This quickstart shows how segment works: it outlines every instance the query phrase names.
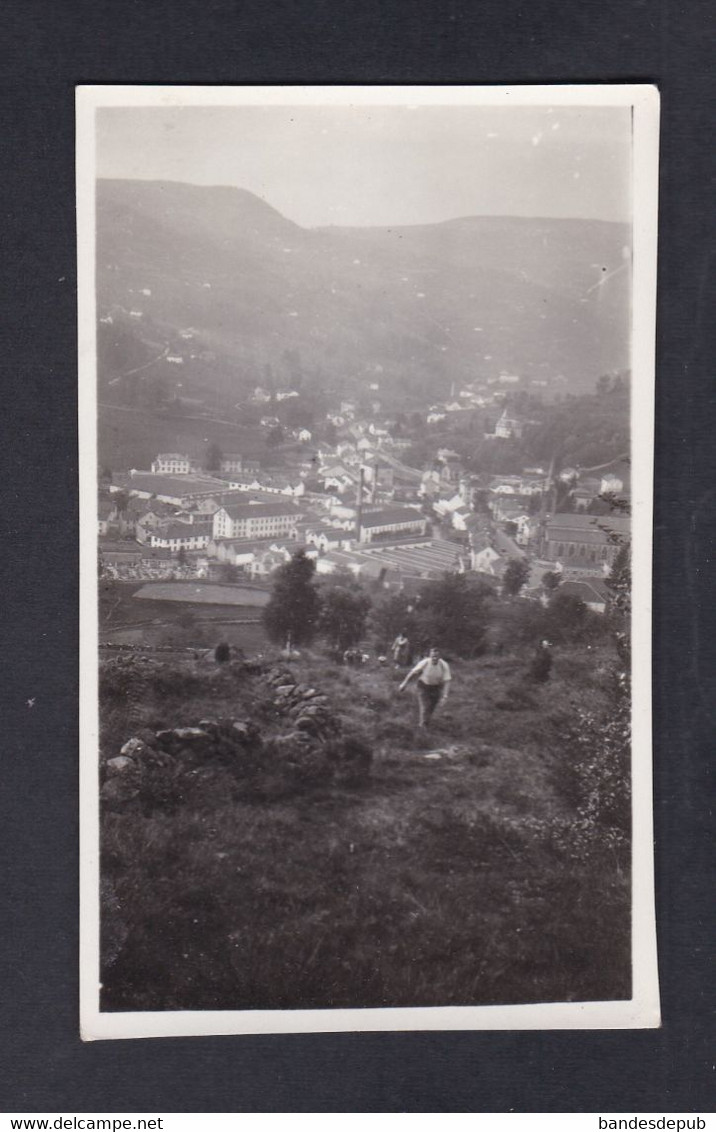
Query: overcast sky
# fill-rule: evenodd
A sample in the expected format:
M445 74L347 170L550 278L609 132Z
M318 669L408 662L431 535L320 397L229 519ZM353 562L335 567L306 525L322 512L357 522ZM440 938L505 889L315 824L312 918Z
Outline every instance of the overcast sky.
M100 177L160 179L211 185L234 185L254 192L290 219L302 225L392 225L435 222L466 215L504 215L590 218L626 221L630 219L631 118L629 109L620 107L343 107L193 107L100 108L97 112L97 170Z

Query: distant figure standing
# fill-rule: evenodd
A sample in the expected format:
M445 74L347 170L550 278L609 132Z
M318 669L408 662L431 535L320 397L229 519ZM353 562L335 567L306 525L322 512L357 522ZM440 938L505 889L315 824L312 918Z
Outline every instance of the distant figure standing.
M393 643L391 647L392 656L396 667L402 667L408 664L410 645L409 640L404 631L400 631Z
M546 640L542 640L535 650L530 666L529 673L530 678L535 682L540 683L547 682L550 676L552 665L552 656L550 642Z
M419 728L426 729L436 708L447 700L451 675L450 668L446 661L440 657L440 650L432 647L428 657L419 661L409 673L399 687L399 691L403 691L412 679L417 677L417 686L419 709Z

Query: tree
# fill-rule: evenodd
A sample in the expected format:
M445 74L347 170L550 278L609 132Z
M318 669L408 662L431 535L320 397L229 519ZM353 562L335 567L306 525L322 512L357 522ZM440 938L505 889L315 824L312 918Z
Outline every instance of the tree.
M445 651L467 658L478 656L484 651L486 633L489 621L489 606L493 593L492 587L484 580L465 574L448 574L441 579L427 583L416 601L415 615L416 644L420 649L435 646Z
M125 489L112 493L110 497L116 508L119 515L123 515L126 511L130 497L128 492Z
M522 559L511 559L507 565L503 576L502 589L503 593L508 596L517 596L522 588L528 581L530 574L530 568L528 563Z
M619 658L628 669L631 657L630 642L631 596L631 549L629 544L625 543L620 546L606 581L611 597L609 616L614 633L616 647Z
M416 639L417 624L416 617L417 599L412 599L401 593L382 594L382 596L371 607L369 619L369 631L379 651L385 653L400 632L404 631L412 644Z
M314 581L315 563L305 555L305 551L299 549L290 560L275 571L272 595L263 612L262 620L269 638L275 642L284 644L290 636L293 645L309 644L316 635L320 610L320 596Z
M491 514L489 505L490 492L484 489L477 489L473 492L472 499L472 503L473 509L476 513L489 515Z
M271 427L268 432L266 438L266 445L269 447L277 447L284 441L284 430L280 423Z
M332 586L322 595L321 610L319 621L319 632L324 636L331 646L342 652L358 644L365 635L367 617L371 604L369 596L359 590L345 588L341 586Z
M547 631L550 639L573 640L583 636L590 620L590 612L584 602L574 595L563 592L561 588L554 591L549 604L547 624Z
M601 375L596 382L596 392L598 396L604 396L609 392L612 386L612 378L608 375Z
M558 513L572 513L574 510L574 500L572 494L573 481L566 483L560 480L557 484L555 502L555 511Z
M219 582L234 583L240 580L241 574L240 568L236 565L228 562L225 562L218 565L217 572Z
M542 576L541 580L544 590L549 594L553 593L558 588L561 583L561 576L559 572L555 571L546 571Z
M223 456L222 448L216 442L212 442L208 447L206 451L205 464L207 471L216 471L220 469Z
M185 547L180 546L177 553L177 563L182 566L186 565L187 561L187 556Z

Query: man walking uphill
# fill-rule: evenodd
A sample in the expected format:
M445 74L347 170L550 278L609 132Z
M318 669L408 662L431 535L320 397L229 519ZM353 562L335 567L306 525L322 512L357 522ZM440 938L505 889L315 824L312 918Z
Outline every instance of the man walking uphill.
M399 691L403 691L414 677L417 677L417 688L419 708L419 728L426 728L436 708L447 700L451 674L449 666L445 660L440 657L439 649L433 647L427 657L419 661L409 673L399 687Z

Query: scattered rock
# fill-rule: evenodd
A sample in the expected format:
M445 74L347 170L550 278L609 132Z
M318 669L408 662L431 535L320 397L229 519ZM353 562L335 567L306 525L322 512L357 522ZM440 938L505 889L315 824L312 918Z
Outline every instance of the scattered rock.
M121 774L131 770L136 769L136 764L133 758L126 755L121 755L108 760L106 764L107 773L110 776Z
M256 727L250 723L245 721L234 721L231 726L231 734L233 738L237 739L243 743L253 742L258 736L258 732Z
M141 738L134 737L129 739L121 748L120 753L123 756L132 757L141 753L146 745Z
M210 735L207 731L200 727L186 727L174 729L173 735L176 740L183 743L187 743L204 742L211 739Z
M203 719L199 721L197 727L213 735L217 734L220 728L219 722L217 720L209 719Z
M138 798L139 790L137 785L127 782L126 776L116 776L107 780L101 788L100 795L101 802L110 810L121 810Z

